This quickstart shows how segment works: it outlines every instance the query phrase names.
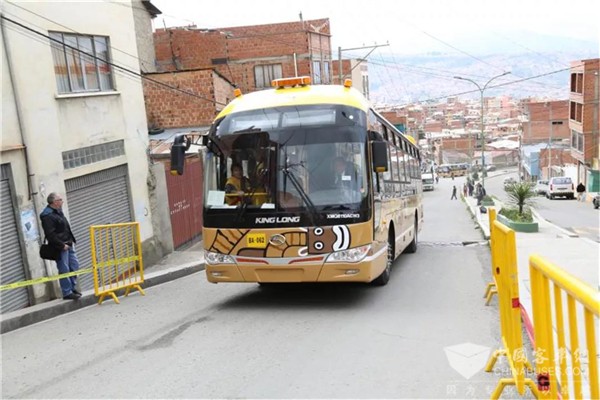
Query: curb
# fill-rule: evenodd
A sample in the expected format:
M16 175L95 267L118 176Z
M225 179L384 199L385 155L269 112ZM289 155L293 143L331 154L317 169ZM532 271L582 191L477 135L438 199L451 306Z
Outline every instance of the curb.
M556 225L553 223L548 221L544 218L539 213L535 208L531 207L532 214L536 217L535 218L542 222L546 223L550 225L554 228L560 231L568 237L577 238L580 236L578 234L571 232L561 227Z
M84 292L81 298L76 301L67 301L60 299L45 302L3 315L0 327L0 334L2 334L43 321L99 303L92 289ZM144 289L184 277L195 273L204 270L205 263L190 263L184 265L160 271L152 272L151 271L146 274L142 288ZM125 291L121 290L116 292L119 298Z

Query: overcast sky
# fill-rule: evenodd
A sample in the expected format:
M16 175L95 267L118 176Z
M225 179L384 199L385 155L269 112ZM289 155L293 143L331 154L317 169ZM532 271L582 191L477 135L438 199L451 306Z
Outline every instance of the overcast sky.
M194 25L200 28L216 28L298 21L300 12L304 20L330 18L333 50L338 47L349 48L389 42L391 52L418 53L449 50L449 45L459 48L470 38L491 35L500 40L518 40L526 31L598 42L600 35L600 0L594 0L423 0L301 0L297 1L281 0L230 0L226 1L186 0L151 0L163 12L154 21L154 27Z

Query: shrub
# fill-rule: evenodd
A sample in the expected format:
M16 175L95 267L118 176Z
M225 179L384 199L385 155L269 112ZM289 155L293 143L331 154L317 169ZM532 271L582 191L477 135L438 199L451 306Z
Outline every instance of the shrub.
M505 190L508 196L508 203L517 207L518 214L523 214L524 212L529 211L529 207L533 206L535 203L535 199L537 195L535 191L532 183L528 182L517 182L505 186Z
M499 212L499 214L515 222L533 222L533 216L530 209L526 210L521 213L520 214L519 209L515 208L502 208Z

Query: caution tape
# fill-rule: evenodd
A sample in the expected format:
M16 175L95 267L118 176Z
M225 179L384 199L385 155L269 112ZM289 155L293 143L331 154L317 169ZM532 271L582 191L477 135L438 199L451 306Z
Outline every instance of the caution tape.
M93 268L87 268L89 269L84 269L73 272L62 274L25 281L16 282L0 286L0 291L18 288L46 282L58 280L64 278L93 272Z

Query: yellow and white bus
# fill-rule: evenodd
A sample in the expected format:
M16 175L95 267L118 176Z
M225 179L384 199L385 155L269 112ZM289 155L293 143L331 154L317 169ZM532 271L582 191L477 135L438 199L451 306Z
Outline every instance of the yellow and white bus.
M203 234L207 279L211 282L370 282L384 286L389 280L393 260L402 252L415 252L423 219L420 153L415 144L371 108L367 100L347 82L343 85L311 85L308 76L275 80L273 89L237 96L216 118L203 142L204 187ZM173 173L183 173L183 159L188 138L177 137L171 153ZM243 176L232 180L231 172L241 167Z
M467 163L459 163L455 164L443 164L438 167L436 172L439 176L444 178L449 177L459 177L464 176L468 174L469 164Z

